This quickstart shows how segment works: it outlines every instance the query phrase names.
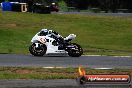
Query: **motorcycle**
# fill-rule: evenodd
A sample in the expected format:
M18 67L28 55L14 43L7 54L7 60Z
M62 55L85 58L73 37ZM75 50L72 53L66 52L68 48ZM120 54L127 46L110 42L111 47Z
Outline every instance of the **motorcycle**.
M32 38L31 43L30 47L29 45L29 50L32 55L37 56L41 56L49 54L67 54L72 57L79 57L83 54L83 50L81 46L80 45L75 43L71 43L72 40L75 39L76 35L75 34L71 34L68 36L64 38L63 37L57 38L57 37L53 35L49 35L41 36L37 34Z

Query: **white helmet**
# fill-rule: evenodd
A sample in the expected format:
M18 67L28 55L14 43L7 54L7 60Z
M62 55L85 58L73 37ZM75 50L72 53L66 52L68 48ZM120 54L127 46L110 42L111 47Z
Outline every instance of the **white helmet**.
M43 31L47 32L49 30L47 29L41 29L41 31Z
M48 30L46 29L41 29L40 34L40 36L46 36L48 34Z

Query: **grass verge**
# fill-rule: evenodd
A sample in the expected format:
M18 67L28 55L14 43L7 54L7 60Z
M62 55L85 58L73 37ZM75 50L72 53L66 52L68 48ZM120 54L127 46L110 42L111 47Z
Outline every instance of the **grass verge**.
M78 77L78 68L40 68L24 67L0 67L0 79L74 79ZM98 70L86 68L86 73L89 74L130 74L132 77L132 70L126 69L128 70L121 69L105 70Z
M1 18L0 25L0 53L14 53L25 54L29 53L28 51L28 47L30 43L31 38L35 35L36 32L40 31L40 29L45 28L50 28L54 30L59 32L62 36L66 36L71 33L73 33L77 35L77 37L73 42L80 44L83 48L85 52L85 54L91 54L120 55L132 55L132 28L132 18L126 17L98 16L83 15L75 14L38 14L28 13L8 12L0 12L0 20Z

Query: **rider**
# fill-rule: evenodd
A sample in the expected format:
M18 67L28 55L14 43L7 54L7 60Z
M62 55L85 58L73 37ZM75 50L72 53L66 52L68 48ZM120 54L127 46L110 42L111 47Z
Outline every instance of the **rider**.
M48 35L49 31L46 29L40 29L42 30L35 34L36 35L32 38L31 42L33 42L38 39L36 38L39 36L44 36Z
M41 29L40 33L39 31L38 34L40 36L44 36L48 35L48 30L46 29Z
M40 36L53 35L58 38L61 37L62 37L62 36L58 34L58 32L51 30L45 29L41 29L41 31L37 34Z
M62 36L58 34L58 32L51 30L45 29L41 29L41 31L37 34L40 36L44 36L49 35L54 37L52 38L55 38L58 42L63 43L64 41L63 37Z

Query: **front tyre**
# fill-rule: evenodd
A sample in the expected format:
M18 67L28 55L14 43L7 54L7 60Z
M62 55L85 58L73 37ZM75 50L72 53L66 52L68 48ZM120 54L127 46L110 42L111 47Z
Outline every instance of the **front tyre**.
M38 48L37 49L34 42L33 44L29 46L29 50L32 55L37 56L42 56L46 53L47 49L46 45L40 44L42 45Z
M70 44L75 47L73 48L75 49L71 49L68 51L68 55L72 57L79 57L83 54L83 50L81 46L75 43Z

